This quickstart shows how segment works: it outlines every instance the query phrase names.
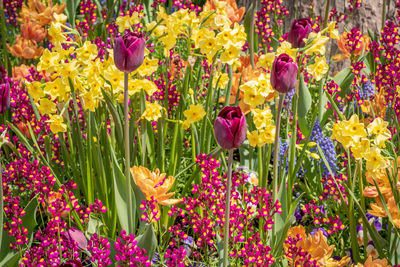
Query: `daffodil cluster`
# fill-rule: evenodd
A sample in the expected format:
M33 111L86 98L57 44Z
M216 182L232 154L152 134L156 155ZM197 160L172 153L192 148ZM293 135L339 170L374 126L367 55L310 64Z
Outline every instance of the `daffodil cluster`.
M378 117L368 125L366 131L364 124L359 121L358 115L353 114L349 120L340 121L333 126L332 138L335 139L343 145L345 149L350 149L353 155L357 160L366 159L366 166L368 171L372 172L376 172L386 167L387 161L381 153L381 148L385 148L385 143L391 136L391 134L387 127L389 123Z
M27 89L39 111L42 115L48 115L51 129L54 133L66 131L66 126L63 122L62 116L66 106L72 98L72 91L79 98L84 110L95 111L103 100L102 88L113 96L121 103L123 100L123 73L116 68L112 58L112 50L109 51L109 57L103 61L98 56L98 50L96 45L88 41L85 42L80 46L67 45L65 37L66 32L62 30L65 26L57 22L52 24L49 31L55 46L52 50L46 49L43 54L37 67L38 71L45 71L50 74L50 81L43 83L36 81L30 83L26 83ZM129 95L131 96L143 90L149 95L153 95L157 88L153 81L143 78L152 75L158 68L158 59L153 59L146 57L142 66L131 75L135 77L129 84Z
M150 22L145 29L152 32L152 36L157 39L164 45L164 54L176 46L178 40L185 38L194 44L194 49L207 59L209 63L212 63L214 56L220 52L219 60L223 63L232 65L240 56L240 52L246 40L246 36L243 25L236 23L231 27L231 23L224 9L220 8L215 11L203 11L198 14L188 9L181 9L173 13L168 15L162 7L157 13L157 21Z
M266 144L270 144L274 142L275 134L275 125L273 125L271 109L267 107L262 110L257 108L252 110L254 124L257 130L252 131L247 133L247 137L249 141L250 146L256 146L260 147Z

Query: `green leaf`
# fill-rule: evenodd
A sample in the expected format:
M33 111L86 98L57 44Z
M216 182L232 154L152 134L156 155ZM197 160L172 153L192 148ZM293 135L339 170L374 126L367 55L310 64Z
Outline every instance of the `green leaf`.
M311 95L308 88L305 83L303 75L300 76L299 87L299 95L298 110L298 114L299 118L304 118L306 115L311 106L312 100Z
M247 11L245 15L243 24L244 24L246 36L247 36L247 42L250 43L250 38L251 24L251 20L253 15L253 11L254 7L252 3Z
M10 249L10 243L14 241L14 238L9 236L8 232L5 232L3 228L0 230L3 231L2 235L0 255L0 266L17 266L17 260L19 259L19 255L17 251ZM28 204L24 210L26 215L22 219L22 224L28 231L31 238L33 235L33 230L37 224L36 219L35 221L36 216L36 212L38 204L37 198L33 198Z
M354 78L354 74L351 71L349 67L347 67L337 74L335 76L333 79L335 83L337 83L342 90L341 95L345 94L350 87L351 83L352 82Z
M112 158L113 168L114 190L115 195L116 207L118 212L118 216L122 229L125 229L128 233L129 227L129 220L133 221L133 232L137 231L136 230L136 206L137 208L135 194L132 194L132 204L131 206L133 210L132 214L132 218L128 218L127 209L127 198L125 181L125 177L117 161L115 154L113 150L110 145L110 153Z
M157 242L157 238L155 234L154 229L152 224L148 224L145 231L142 235L139 235L136 239L138 242L138 246L146 250L146 255L148 255L149 259L152 259L158 244Z

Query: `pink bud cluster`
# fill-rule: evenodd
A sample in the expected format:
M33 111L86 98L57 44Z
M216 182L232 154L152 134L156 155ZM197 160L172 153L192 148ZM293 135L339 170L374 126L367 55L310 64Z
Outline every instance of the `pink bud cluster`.
M138 243L135 239L135 235L131 234L127 235L125 230L122 230L120 234L115 243L115 252L116 250L115 260L118 262L117 267L130 266L150 266L150 262L148 258L145 254L146 253L145 249L138 248L137 242Z

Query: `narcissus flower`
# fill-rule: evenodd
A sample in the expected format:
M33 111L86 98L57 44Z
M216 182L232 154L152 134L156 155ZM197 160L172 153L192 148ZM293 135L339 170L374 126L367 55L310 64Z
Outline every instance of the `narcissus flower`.
M306 67L309 73L313 75L316 80L317 81L321 80L323 76L324 75L328 72L329 68L328 64L326 63L326 59L323 55L322 57L316 57L315 59L315 63Z
M374 141L377 146L381 148L385 148L385 143L390 137L391 139L391 134L389 130L387 127L389 123L378 117L379 118L374 119L374 121L367 126L367 128L369 135L374 135Z
M144 118L149 121L157 121L161 116L162 106L161 106L157 103L146 102L145 106L147 107L142 115L142 118Z
M184 111L184 115L189 123L194 123L202 119L205 115L206 114L202 105L200 104L196 104L198 105L191 104L189 109Z
M163 205L174 205L182 201L179 199L170 199L176 193L172 192L168 193L174 183L175 178L171 176L166 177L165 173L160 174L159 168L152 172L147 168L140 166L135 166L131 168L131 170L134 180L136 184L144 194L148 200L153 198L158 204Z

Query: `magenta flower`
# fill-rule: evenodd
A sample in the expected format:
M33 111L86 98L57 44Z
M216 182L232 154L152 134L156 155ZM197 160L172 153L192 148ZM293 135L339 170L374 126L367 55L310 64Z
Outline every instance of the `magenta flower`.
M122 37L118 38L115 43L114 50L114 62L117 68L122 71L129 73L135 70L140 67L144 60L145 40L141 33L133 33L129 32Z
M69 230L64 233L64 235L67 239L68 240L76 242L77 246L78 249L82 250L86 250L88 245L87 240L85 236L82 231L79 230L74 228L70 228Z
M280 93L286 93L295 88L297 80L298 65L297 65L290 56L284 53L279 55L274 61L271 73L271 77L270 79L271 85L274 89Z
M309 33L313 31L312 25L310 19L308 18L304 18L297 20L293 20L290 32L288 34L288 40L292 45L295 48L299 48L304 46L305 44L303 40L303 39L308 37Z
M215 137L220 146L225 149L231 149L238 148L242 144L246 137L247 123L244 115L238 106L227 106L222 109L219 113L215 121L214 126Z
M7 82L0 84L0 114L2 114L9 108L10 104L10 86L8 82Z

